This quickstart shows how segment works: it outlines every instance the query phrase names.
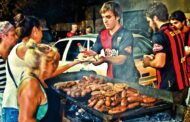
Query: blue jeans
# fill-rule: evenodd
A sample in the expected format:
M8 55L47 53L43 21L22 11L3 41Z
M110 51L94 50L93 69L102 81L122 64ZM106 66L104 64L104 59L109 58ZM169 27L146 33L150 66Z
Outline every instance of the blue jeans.
M2 105L3 95L4 94L0 93L0 122L2 122Z
M18 109L12 108L3 108L2 111L2 122L18 122L18 116L19 114Z

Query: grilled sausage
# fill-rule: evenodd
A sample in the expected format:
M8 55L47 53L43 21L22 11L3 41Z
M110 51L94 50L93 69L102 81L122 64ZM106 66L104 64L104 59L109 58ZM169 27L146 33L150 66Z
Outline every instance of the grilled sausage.
M115 100L111 102L111 106L113 107L117 105L122 101L118 99L119 100Z
M90 93L91 91L91 89L89 88L87 88L85 89L86 93Z
M99 108L104 104L104 100L102 99L100 99L96 104L94 107L95 108Z
M115 96L113 96L110 98L112 102L113 101L115 100Z
M98 108L95 107L93 108L99 111L102 112L106 109L104 105L103 105Z
M77 88L75 89L71 89L71 95L70 93L71 97L76 97L76 93L78 96L81 92L81 89Z
M126 110L127 110L127 106L119 106L115 107L109 110L108 113L111 114L115 114L123 112Z
M81 91L81 96L85 96L86 95L86 91L84 90Z
M143 97L143 102L146 103L152 103L156 101L156 99L151 97L145 97L144 99Z
M94 99L90 102L89 102L88 106L91 107L92 107L97 103L98 99Z
M126 90L123 90L121 93L121 98L125 98L126 96Z
M135 103L128 104L127 108L130 109L132 109L138 106L140 106L140 103L138 102L133 102Z
M88 100L88 104L89 103L95 99L98 99L94 96L93 96Z
M143 99L139 96L137 97L131 96L133 97L129 97L128 96L127 101L131 103L134 102L141 102L142 100Z
M67 92L67 96L68 94L70 97L71 93L71 90L68 90Z
M123 98L121 101L121 106L126 106L127 104L127 98Z
M80 92L75 92L75 97L77 97L81 96L81 92L79 91Z
M141 95L138 93L127 93L126 96L129 97L137 97Z
M106 97L105 105L109 107L111 103L111 101L110 97Z
M91 94L92 96L96 95L101 94L101 91L92 91Z

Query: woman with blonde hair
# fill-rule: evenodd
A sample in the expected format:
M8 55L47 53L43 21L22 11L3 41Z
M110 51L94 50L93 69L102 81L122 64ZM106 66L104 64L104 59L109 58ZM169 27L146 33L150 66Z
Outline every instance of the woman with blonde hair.
M59 100L54 99L56 94L53 94L51 87L50 87L45 83L45 79L50 78L55 72L58 66L58 64L60 56L57 50L56 49L44 44L40 44L36 45L35 44L27 50L24 59L25 63L27 67L22 74L21 81L21 82L18 87L18 94L19 116L19 122L32 122L36 121L51 122L59 122L61 121L61 117L59 111L60 106L59 108L60 103Z
M27 49L27 45L29 42L32 43L41 43L42 33L42 28L39 21L36 17L32 16L24 16L20 14L18 14L15 18L16 28L16 32L19 40L21 40L21 42L14 46L9 55L7 60L6 73L6 84L3 96L2 111L2 116L3 122L17 122L18 120L18 107L16 98L17 90L18 85L20 81L20 77L21 73L26 65L24 61L24 56Z
M3 122L18 122L18 113L17 96L18 86L20 83L20 77L25 67L27 67L26 63L24 61L24 57L27 50L28 45L41 43L42 35L42 27L39 20L36 17L32 16L23 16L22 14L18 14L15 18L16 30L18 37L21 41L21 43L18 43L11 51L7 61L6 72L7 73L6 80L7 78L4 94L3 93L2 114ZM75 61L73 62L63 66L59 67L51 77L53 77L59 74L60 74L71 67L81 62L79 61Z

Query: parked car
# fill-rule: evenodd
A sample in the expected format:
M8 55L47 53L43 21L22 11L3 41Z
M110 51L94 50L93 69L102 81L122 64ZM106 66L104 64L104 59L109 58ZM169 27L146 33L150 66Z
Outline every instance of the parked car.
M79 49L77 45L79 43L85 48L88 50L92 47L96 40L97 34L89 34L91 35L75 36L68 38L61 39L57 41L54 45L56 47L57 47L60 54L61 55L59 65L64 65L69 63L76 59L79 53ZM75 65L75 66L66 71L67 72L74 72L82 70L93 70L97 72L95 73L106 76L106 74L107 64L105 63L98 66L94 66L93 64L89 63L83 63L81 64Z
M80 44L88 50L92 47L96 40L97 34L90 34L92 35L75 36L68 38L61 39L57 41L54 45L56 47L57 47L59 52L61 56L60 60L59 65L64 65L71 62L76 59L78 54L79 54L79 50L77 44L78 43L82 43ZM139 82L139 83L143 85L147 85L152 84L153 81L156 81L156 70L150 67L144 68L143 65L142 61L143 55L152 53L152 43L150 40L143 36L138 34L133 34L134 40L134 47L133 56L135 60L135 64L141 75ZM94 66L93 64L89 63L82 63L84 64L79 64L73 67L66 71L67 72L74 72L82 70L94 70L98 74L106 76L107 65L108 64L104 63L98 66ZM101 54L102 55L104 55L104 51L102 49Z

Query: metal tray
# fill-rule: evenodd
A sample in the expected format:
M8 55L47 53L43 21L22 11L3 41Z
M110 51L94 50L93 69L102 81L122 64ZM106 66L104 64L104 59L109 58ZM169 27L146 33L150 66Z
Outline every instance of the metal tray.
M109 114L100 112L94 109L87 106L87 102L90 97L90 94L88 94L83 97L78 97L74 98L67 95L66 94L64 91L60 90L58 90L54 88L55 91L67 101L68 101L82 108L88 112L91 113L96 116L104 120L105 121L109 121L115 119L121 119L119 118L130 119L135 117L139 117L144 115L149 114L166 110L171 110L172 108L172 104L167 102L159 102L154 105L156 106L148 107L140 107L129 110L127 110L124 112L116 114L111 115ZM72 80L78 80L82 78L82 76L87 75L91 75L89 74L97 75L93 72L92 72L80 71L82 72L77 72L70 74L63 74L51 79L48 80L49 85L53 87L53 84L60 82ZM106 81L111 82L118 82L117 80L106 78L108 77L104 77ZM99 77L103 77L101 76L96 76Z
M90 97L90 94L88 94L84 97L76 97L74 98L67 95L66 94L66 93L61 90L56 90L58 94L59 94L68 102L76 105L82 108L88 112L91 113L96 116L100 118L105 121L109 121L119 119L123 119L127 120L128 119L137 118L147 114L150 114L167 110L171 110L172 109L172 105L173 104L161 101L160 101L155 104L155 106L147 107L138 107L133 109L127 110L124 112L116 114L111 115L109 114L100 112L92 108L87 106L87 102Z

